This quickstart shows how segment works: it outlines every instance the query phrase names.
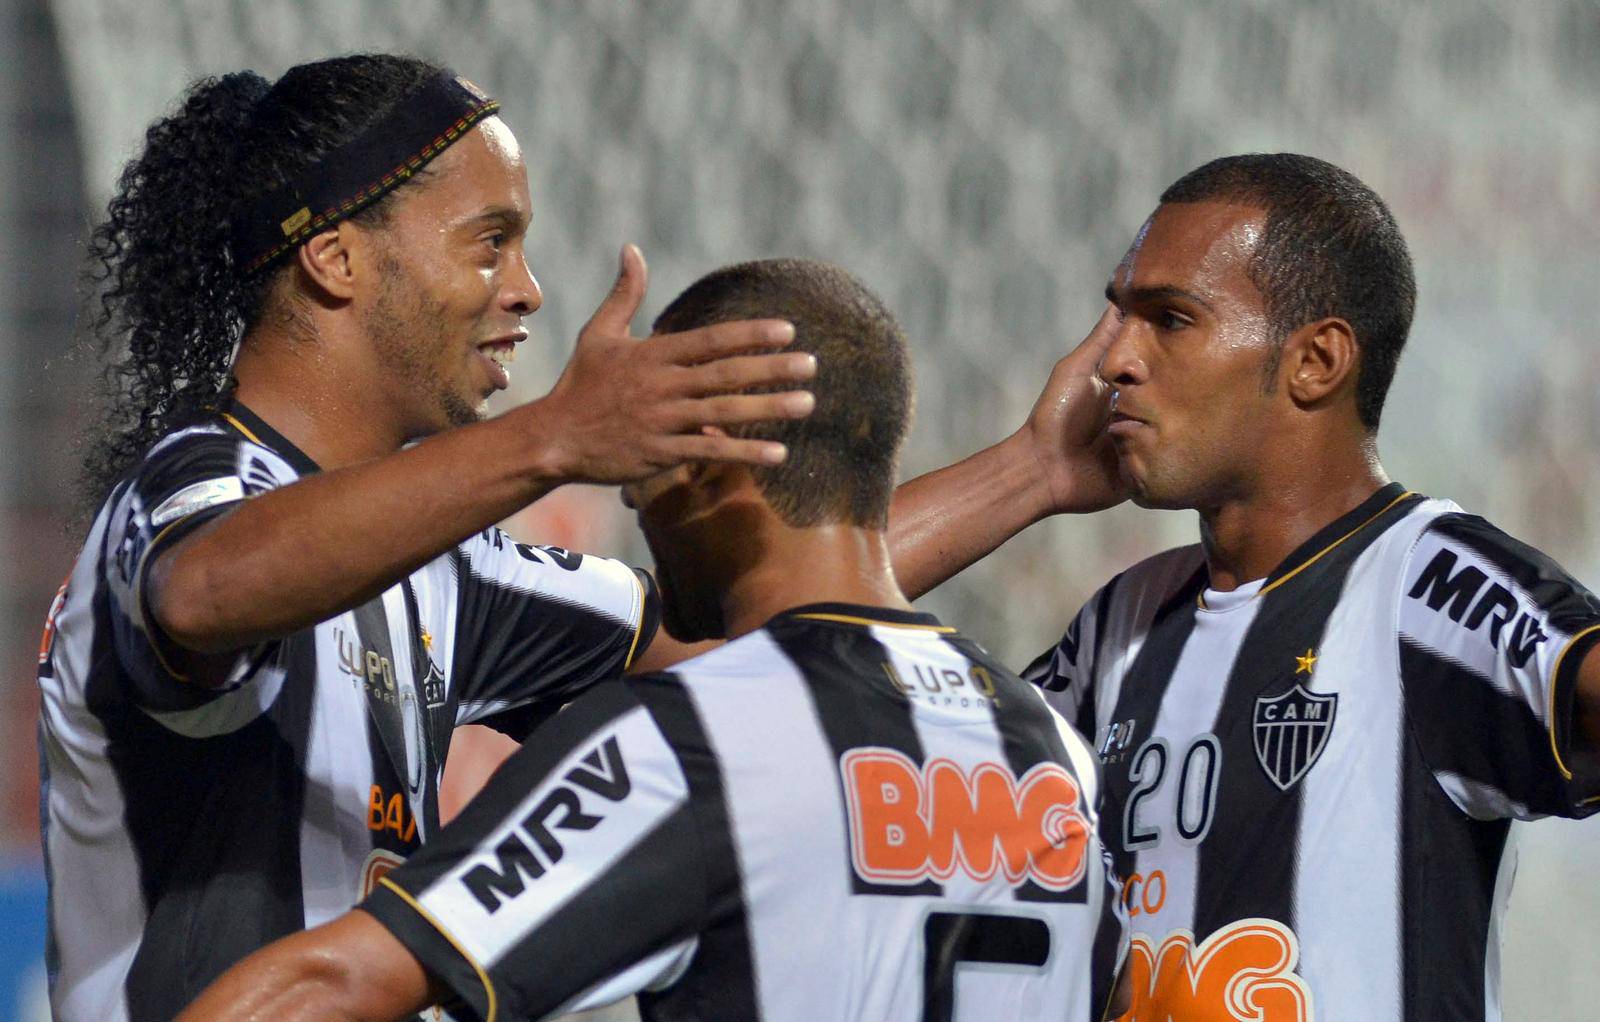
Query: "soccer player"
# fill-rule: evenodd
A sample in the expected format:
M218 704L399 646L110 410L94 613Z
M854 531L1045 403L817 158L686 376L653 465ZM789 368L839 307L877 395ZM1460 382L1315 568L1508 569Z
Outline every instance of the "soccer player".
M611 560L513 543L492 524L567 481L628 482L690 458L773 463L781 443L701 433L701 426L805 414L811 395L782 389L813 372L809 354L758 355L793 337L787 323L730 323L639 344L627 329L646 285L640 254L628 248L615 290L588 324L564 373L548 396L483 422L483 400L508 384L508 364L541 297L522 252L532 208L518 143L477 86L420 60L356 55L293 68L273 86L248 73L198 83L175 114L153 125L94 242L107 279L104 332L127 351L117 366L122 398L90 461L105 500L51 616L41 664L44 840L50 879L52 1005L60 1019L169 1019L215 975L265 942L340 914L438 827L437 788L453 728L477 720L520 735L582 688L636 663L652 642L657 602L650 577ZM757 384L759 396L723 393Z
M1101 508L1129 494L1140 506L1197 510L1201 542L1138 563L1105 585L1027 675L1095 742L1106 776L1105 820L1132 925L1133 1020L1496 1020L1499 925L1513 871L1506 840L1511 819L1585 815L1600 807L1600 602L1546 557L1448 501L1424 496L1386 478L1374 437L1412 316L1415 280L1405 242L1383 201L1349 173L1310 157L1283 154L1227 157L1198 168L1168 189L1109 282L1110 310L1081 349L1062 360L1028 424L1007 442L907 485L896 500L896 565L912 593L925 589L1045 514Z
M726 268L696 282L660 315L657 331L685 330L746 316L782 317L796 324L798 348L818 355L817 410L807 421L748 431L784 441L791 455L780 467L680 466L626 490L657 561L667 629L681 640L728 637L729 643L667 672L595 687L534 735L458 818L348 916L260 951L224 976L183 1019L393 1019L446 996L479 1019L546 1017L639 993L645 1019L894 1020L1101 1018L1106 994L1090 989L1097 933L1101 975L1109 975L1122 927L1095 833L1096 780L1092 751L1031 687L954 629L911 609L895 583L883 532L912 398L903 336L886 308L847 273L823 264L781 259Z

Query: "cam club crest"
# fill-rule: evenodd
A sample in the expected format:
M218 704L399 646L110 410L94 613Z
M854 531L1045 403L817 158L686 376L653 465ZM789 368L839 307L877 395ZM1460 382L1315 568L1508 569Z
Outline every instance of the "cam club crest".
M1268 777L1285 792L1307 774L1324 750L1333 725L1338 699L1337 693L1316 694L1298 683L1291 689L1278 695L1258 697L1255 703L1253 727L1255 748L1259 762Z

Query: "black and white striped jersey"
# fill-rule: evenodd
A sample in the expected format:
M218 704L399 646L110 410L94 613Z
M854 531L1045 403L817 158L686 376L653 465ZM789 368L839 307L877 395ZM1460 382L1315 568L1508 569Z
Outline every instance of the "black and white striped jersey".
M1579 817L1600 808L1600 777L1573 776L1569 747L1575 669L1600 636L1600 603L1548 559L1459 508L1390 486L1307 542L1267 578L1227 593L1210 591L1200 548L1170 550L1119 575L1087 604L1058 646L1026 672L1068 719L1095 737L1106 784L1105 835L1121 874L1133 932L1134 1020L1498 1020L1498 930L1514 864L1506 839L1511 819L1553 814Z
M618 673L655 628L656 600L648 575L611 560L515 544L496 529L474 536L363 606L237 656L228 684L215 691L187 683L171 669L166 641L149 623L142 582L153 554L259 492L291 483L317 466L244 408L165 438L109 497L52 612L40 664L43 840L50 884L50 990L58 1019L169 1019L230 964L273 939L334 917L358 902L381 872L398 864L438 827L437 788L453 727L475 721L515 727L518 717L549 713L591 683Z
M504 766L476 801L363 904L411 950L480 1019L536 1018L606 1003L636 992L648 1020L860 1020L1099 1019L1124 934L1096 825L1097 783L1092 751L1033 689L931 615L838 604L795 607L760 629L664 674L599 687L569 706Z

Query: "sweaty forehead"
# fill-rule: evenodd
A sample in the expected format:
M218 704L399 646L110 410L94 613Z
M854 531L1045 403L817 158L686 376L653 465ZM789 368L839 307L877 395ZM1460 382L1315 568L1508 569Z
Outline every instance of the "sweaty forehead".
M530 203L526 171L519 144L508 126L499 117L489 117L480 122L428 166L425 187L416 192L417 205L445 219L474 216L486 208L507 208L520 210L526 218Z
M1220 296L1239 288L1255 291L1248 274L1249 263L1264 228L1265 212L1254 206L1227 203L1200 202L1161 205L1145 224L1115 272L1114 284L1120 291L1132 288L1176 287L1206 296Z

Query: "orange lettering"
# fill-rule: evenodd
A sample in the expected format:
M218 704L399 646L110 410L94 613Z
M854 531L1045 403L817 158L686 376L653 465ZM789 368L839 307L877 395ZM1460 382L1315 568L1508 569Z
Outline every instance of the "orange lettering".
M370 791L368 813L368 825L370 831L381 831L384 827L385 818L383 793L381 787L373 784Z
M1009 769L992 761L979 764L969 773L950 759L933 760L920 769L905 755L888 749L859 749L840 758L849 808L853 863L859 876L876 882L914 883L929 879L947 880L959 871L977 880L989 880L1001 871L1013 887L1028 879L1054 890L1067 890L1081 881L1085 871L1089 825L1079 806L1081 795L1075 779L1058 763L1042 763L1029 770L1019 783Z
M384 827L393 831L398 838L404 839L404 804L401 795L397 793L390 800Z
M1147 934L1134 935L1128 962L1133 988L1133 1007L1119 1022L1167 1022L1171 1018L1192 1022L1312 1022L1314 1014L1310 989L1303 979L1293 972L1298 960L1298 942L1292 931L1272 919L1245 919L1217 931L1196 946L1189 930L1174 930L1156 948Z

